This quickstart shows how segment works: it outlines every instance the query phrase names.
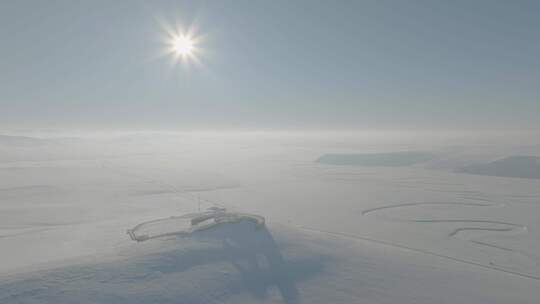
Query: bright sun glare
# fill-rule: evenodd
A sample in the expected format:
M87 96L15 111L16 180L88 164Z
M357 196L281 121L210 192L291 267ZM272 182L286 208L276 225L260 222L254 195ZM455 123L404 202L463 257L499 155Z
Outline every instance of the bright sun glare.
M191 64L202 65L198 57L202 54L201 45L203 41L203 36L197 33L197 28L193 25L186 28L178 25L174 26L171 26L165 22L162 23L163 33L162 40L164 44L164 49L160 52L160 56L168 56L171 60L171 64L173 67L180 64L188 68Z
M184 56L190 55L192 53L194 45L194 41L189 37L184 35L180 35L178 36L173 38L172 45L173 45L174 51L177 55Z

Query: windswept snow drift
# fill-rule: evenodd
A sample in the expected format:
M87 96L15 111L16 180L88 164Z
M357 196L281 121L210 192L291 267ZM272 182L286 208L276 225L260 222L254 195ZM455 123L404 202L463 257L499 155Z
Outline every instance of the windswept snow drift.
M505 274L498 274L441 258L345 236L333 235L320 231L299 230L280 225L272 227L272 233L265 227L259 228L248 219L193 233L188 237L171 236L140 243L128 243L111 257L76 264L7 278L0 283L0 303L135 303L139 304L168 303L355 303L478 303L503 304L511 302L526 302L537 294L538 282ZM508 279L514 283L507 285Z
M151 241L127 246L123 248L110 260L100 263L90 262L12 278L0 285L0 302L7 303L51 302L60 303L206 303L241 296L263 301L273 298L289 303L298 303L298 292L295 282L314 275L321 270L322 257L318 256L296 258L289 261L285 260L271 234L266 228L249 219L244 218L233 222L224 222L209 229L191 231L189 238L186 234L157 238ZM277 294L269 294L269 288L276 288Z

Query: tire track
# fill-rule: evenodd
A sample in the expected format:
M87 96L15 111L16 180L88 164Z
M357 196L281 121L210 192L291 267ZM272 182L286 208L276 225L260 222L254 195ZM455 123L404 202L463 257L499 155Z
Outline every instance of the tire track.
M534 262L535 265L538 265L538 258L522 251L481 240L484 236L475 236L473 232L504 233L510 233L515 234L526 233L528 230L527 226L519 224L508 222L492 220L474 219L410 219L390 218L391 221L396 221L417 223L438 224L471 224L470 226L460 227L456 228L448 233L447 237L460 239L473 244L499 250L518 255L527 260ZM428 202L408 203L391 205L368 209L362 211L361 215L368 215L386 211L386 210L419 206L439 205L469 207L505 207L504 203L495 204L482 200L479 202ZM496 266L492 261L489 265Z
M432 205L448 205L452 206L456 205L461 206L486 207L503 207L505 204L482 203L478 203L456 202L418 202L414 203L407 203L392 205L383 206L364 210L360 213L363 215L367 215L367 214L387 209L391 209L398 208L415 206Z
M515 271L503 268L494 264L490 264L488 265L477 262L471 261L437 253L431 251L391 242L357 235L351 234L318 229L306 226L299 225L295 225L296 228L307 231L336 236L339 237L346 238L358 241L364 241L399 249L441 258L447 260L453 261L458 263L470 265L488 270L495 271L524 278L540 281L540 277L533 274Z

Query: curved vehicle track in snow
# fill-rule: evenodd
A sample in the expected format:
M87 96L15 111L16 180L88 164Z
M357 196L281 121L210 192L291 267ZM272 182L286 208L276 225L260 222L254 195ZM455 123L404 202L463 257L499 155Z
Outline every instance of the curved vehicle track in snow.
M538 264L538 258L516 249L504 246L484 240L489 235L515 235L528 232L527 226L516 223L494 220L455 218L406 218L398 214L392 217L384 216L384 219L396 222L403 222L433 224L455 224L459 226L448 232L446 236L450 238L456 238L476 245L504 251L508 253L514 254L531 261L536 265ZM456 207L478 207L482 208L487 207L504 207L505 203L494 203L484 200L477 201L473 200L472 202L428 202L406 203L383 206L364 210L360 213L365 216L368 215L376 216L380 213L386 212L392 209L398 209L416 207L443 206ZM478 264L484 267L512 273L535 279L540 280L540 277L511 270L506 267L499 266L492 262L487 265L474 262L469 262L476 265ZM443 257L468 263L469 261L458 259L444 255ZM432 253L437 256L441 256L440 254ZM420 250L425 253L428 251Z
M528 232L525 225L502 221L477 219L452 219L412 218L414 219L398 217L384 217L387 219L398 222L404 222L442 224L466 224L471 226L459 227L454 229L447 234L448 237L455 237L481 245L513 251L512 249L499 246L484 242L477 241L477 239L469 235L475 232L482 231L499 233L503 233L507 232L515 234ZM421 206L443 206L478 207L504 207L505 204L490 203L483 201L481 202L427 202L407 203L383 206L364 210L361 214L365 216L393 209L407 208Z
M359 235L323 230L301 225L297 225L296 227L302 230L340 237L360 241L364 241L409 251L445 259L464 264L471 265L489 270L497 271L508 274L540 281L540 276L532 274L511 270L492 264L485 264L441 254L427 250L383 240L361 236Z
M390 205L379 207L363 210L360 214L365 215L387 209L403 208L406 207L421 206L428 205L426 206L435 205L460 206L486 207L503 207L505 204L497 204L485 202L478 203L456 202L418 202L414 203L406 203L400 204Z

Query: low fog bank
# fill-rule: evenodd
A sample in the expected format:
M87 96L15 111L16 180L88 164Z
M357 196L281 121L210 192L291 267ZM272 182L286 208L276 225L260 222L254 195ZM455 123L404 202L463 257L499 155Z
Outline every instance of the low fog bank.
M532 159L540 156L540 137L536 132L461 131L394 131L390 130L360 131L298 131L272 131L145 131L129 132L123 131L109 132L31 133L23 135L0 135L0 163L24 161L73 160L94 160L102 158L120 158L137 155L163 155L177 153L178 157L186 156L198 158L204 168L205 159L209 162L217 161L226 163L238 158L251 157L284 153L305 161L315 161L322 164L339 165L371 166L375 167L420 165L427 168L467 173L514 177L537 178L538 174L534 161L528 165L520 157ZM487 170L488 163L497 168ZM513 173L503 173L508 169ZM506 159L503 165L501 159Z
M149 131L94 131L50 132L0 133L0 147L4 149L7 147L20 148L35 146L46 146L50 148L57 146L69 144L86 148L98 146L117 149L121 151L123 147L136 148L140 150L156 148L184 146L188 144L225 144L229 145L240 144L258 144L262 148L268 145L292 145L308 147L328 147L327 153L355 151L353 153L370 153L403 152L417 148L416 152L429 151L457 151L462 147L467 147L467 152L474 154L478 151L494 154L538 152L540 148L540 131L439 131L417 130L214 130L170 131ZM153 146L142 146L146 143ZM92 150L88 152L97 152Z
M432 160L435 156L431 153L411 151L405 152L378 153L364 154L326 154L317 159L317 162L324 164L337 165L370 166L403 166L412 165Z

